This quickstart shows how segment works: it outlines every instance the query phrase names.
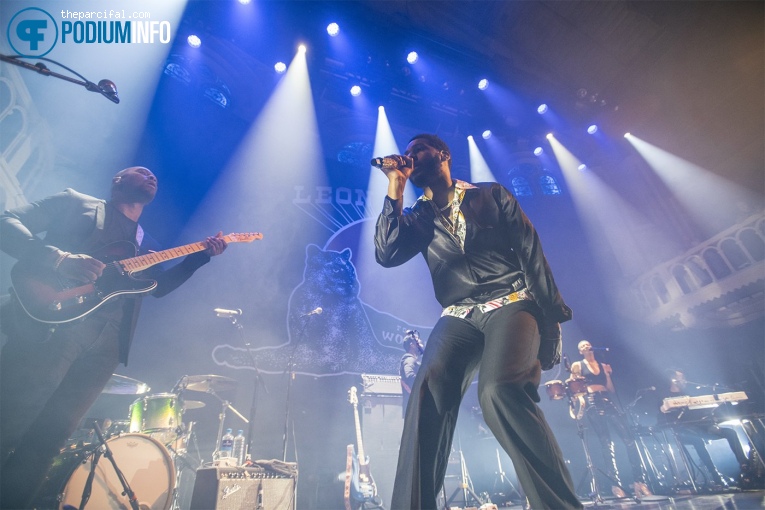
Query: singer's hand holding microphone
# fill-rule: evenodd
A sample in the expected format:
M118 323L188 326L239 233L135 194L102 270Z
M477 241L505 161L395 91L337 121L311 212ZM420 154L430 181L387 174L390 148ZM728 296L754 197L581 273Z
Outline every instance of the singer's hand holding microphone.
M411 157L400 155L389 155L389 156L374 158L371 161L371 165L382 170L387 176L392 172L398 171L407 179L413 170L415 159Z

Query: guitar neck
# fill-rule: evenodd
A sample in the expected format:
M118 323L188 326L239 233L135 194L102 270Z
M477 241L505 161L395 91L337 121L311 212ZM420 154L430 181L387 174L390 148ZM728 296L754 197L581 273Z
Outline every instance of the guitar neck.
M354 404L354 414L355 420L356 434L358 449L359 465L366 465L367 463L366 457L364 451L359 417L358 412L357 405Z
M157 264L205 250L207 247L204 242L197 242L182 246L164 250L126 259L121 260L117 262L125 271L136 272L144 270ZM222 237L227 243L240 242L240 240L230 235Z

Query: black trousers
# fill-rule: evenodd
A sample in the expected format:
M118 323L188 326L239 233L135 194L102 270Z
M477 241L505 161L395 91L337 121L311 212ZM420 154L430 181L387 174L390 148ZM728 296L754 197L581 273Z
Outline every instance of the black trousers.
M478 394L484 420L512 461L521 484L533 509L568 509L581 507L558 445L541 411L535 402L539 401L537 389L541 376L541 368L537 357L540 339L535 317L518 306L511 304L486 313L474 310L468 318L441 317L430 335L407 409L391 505L391 510L435 510L438 493L443 485L460 403L475 374L479 369Z
M615 431L625 445L631 468L633 482L645 482L640 455L635 439L628 426L626 418L610 398L605 391L587 395L587 408L586 413L592 429L599 440L602 454L611 485L623 486L617 466L614 446L609 427Z
M118 324L115 320L95 314L82 322L62 326L44 343L35 338L11 337L0 355L0 442L3 452L3 461L0 473L0 509L28 509L52 462L96 399L118 365Z

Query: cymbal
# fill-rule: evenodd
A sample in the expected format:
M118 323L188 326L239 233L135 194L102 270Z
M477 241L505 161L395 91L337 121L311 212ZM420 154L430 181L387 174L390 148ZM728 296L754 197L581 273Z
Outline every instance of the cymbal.
M237 382L233 379L227 377L216 375L194 375L190 376L185 376L182 380L181 388L190 391L206 392L215 391L213 392L232 390L237 386Z
M113 374L103 389L101 393L106 394L136 395L148 393L151 388L146 383L124 376L116 374Z
M205 407L205 403L201 401L195 401L191 400L193 401L184 401L183 403L183 407L184 411L188 410L197 409Z

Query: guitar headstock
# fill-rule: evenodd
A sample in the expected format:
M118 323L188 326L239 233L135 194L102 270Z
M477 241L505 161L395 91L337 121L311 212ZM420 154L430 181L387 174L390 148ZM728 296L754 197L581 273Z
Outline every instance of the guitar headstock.
M247 243L262 239L263 237L262 233L231 233L226 236L228 242L245 242Z
M354 406L358 404L357 391L357 387L353 386L349 389L348 394L348 398L350 403Z

